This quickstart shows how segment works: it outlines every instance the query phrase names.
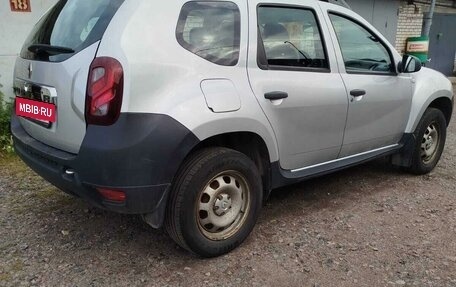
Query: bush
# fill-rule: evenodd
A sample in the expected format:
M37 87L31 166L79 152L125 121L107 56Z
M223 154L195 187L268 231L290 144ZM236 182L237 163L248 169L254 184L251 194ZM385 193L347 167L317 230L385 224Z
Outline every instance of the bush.
M11 101L7 102L3 93L0 90L0 152L12 153L13 151L12 139L10 131L10 118L12 111L13 105Z

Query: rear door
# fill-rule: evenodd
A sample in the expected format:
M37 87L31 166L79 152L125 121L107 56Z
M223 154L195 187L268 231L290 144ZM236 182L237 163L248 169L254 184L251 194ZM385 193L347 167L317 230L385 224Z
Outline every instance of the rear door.
M124 0L99 0L95 1L77 0L61 0L40 19L33 29L24 46L16 62L15 71L14 88L17 96L24 97L55 104L57 108L56 114L57 118L55 123L40 122L24 118L20 119L22 126L34 138L46 144L71 153L78 153L81 144L85 134L86 128L84 112L87 80L90 65L96 55L99 42L112 18L122 4Z
M347 9L321 4L322 7L328 9L326 16L332 33L340 65L341 75L350 98L348 114L343 146L339 157L345 157L398 144L404 133L411 107L412 93L412 79L410 75L396 74L396 67L397 63L393 54L393 48L367 23L363 19Z
M336 159L342 144L348 105L348 100L343 82L339 74L333 48L327 27L321 21L322 17L318 2L310 0L275 0L254 0L249 2L249 54L248 71L251 87L258 101L274 129L279 148L281 169L294 170Z

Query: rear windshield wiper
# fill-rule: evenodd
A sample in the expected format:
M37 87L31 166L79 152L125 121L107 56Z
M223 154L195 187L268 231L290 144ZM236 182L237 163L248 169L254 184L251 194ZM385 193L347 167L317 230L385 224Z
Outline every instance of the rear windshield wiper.
M28 47L28 50L33 53L38 54L46 54L50 56L62 54L71 54L75 52L73 49L65 47L48 45L46 44L35 44Z

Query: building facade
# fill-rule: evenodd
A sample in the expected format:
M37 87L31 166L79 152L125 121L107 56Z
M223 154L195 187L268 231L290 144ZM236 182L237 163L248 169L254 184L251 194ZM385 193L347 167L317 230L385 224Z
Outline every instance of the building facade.
M429 53L430 61L426 66L440 71L448 76L456 76L456 0L437 0L436 4L433 22L430 35L430 48ZM396 47L400 53L405 53L406 38L420 35L422 31L422 19L428 14L430 7L430 0L418 0L412 1L402 0L399 9L399 23L397 35ZM446 64L447 68L442 68L442 61ZM412 2L414 3L411 5L407 3Z
M29 0L25 2L27 6L15 7L13 1L9 0L0 0L0 17L1 21L0 30L0 91L8 97L13 96L12 87L14 62L26 38L33 27L33 26L39 19L51 6L55 4L58 0ZM17 11L13 9L18 8Z

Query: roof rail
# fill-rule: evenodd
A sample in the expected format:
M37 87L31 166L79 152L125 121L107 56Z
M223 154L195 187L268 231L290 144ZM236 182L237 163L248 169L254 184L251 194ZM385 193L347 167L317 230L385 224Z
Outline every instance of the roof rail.
M320 0L320 1L329 3L334 4L341 6L342 6L351 10L352 10L348 3L344 0Z

